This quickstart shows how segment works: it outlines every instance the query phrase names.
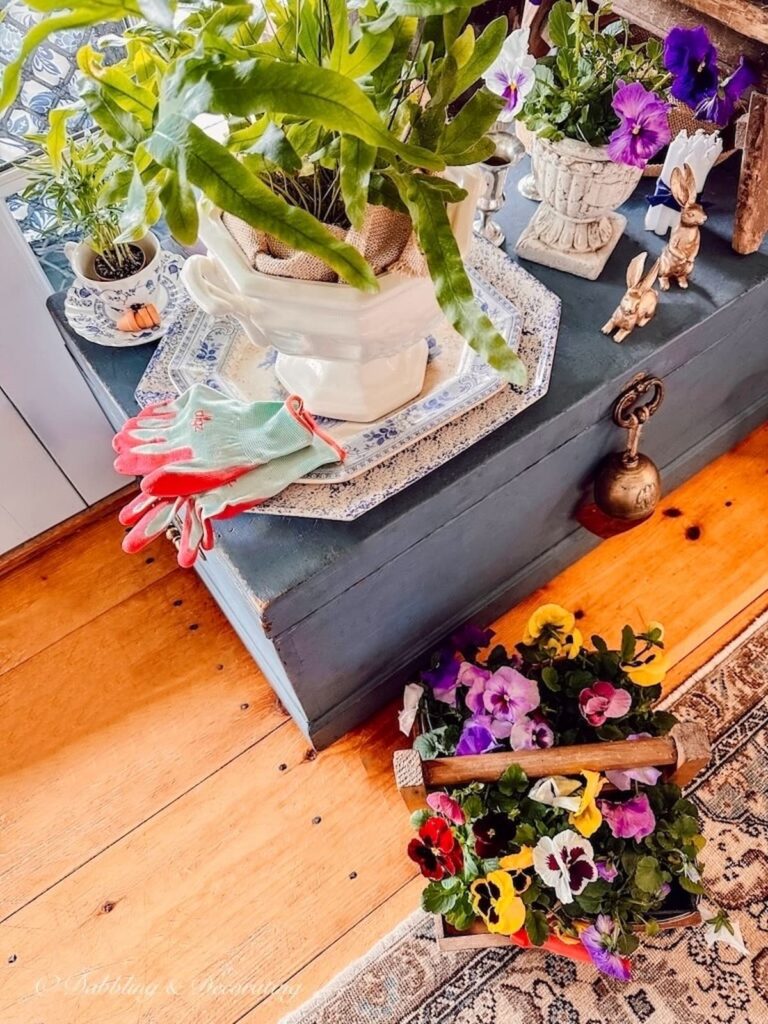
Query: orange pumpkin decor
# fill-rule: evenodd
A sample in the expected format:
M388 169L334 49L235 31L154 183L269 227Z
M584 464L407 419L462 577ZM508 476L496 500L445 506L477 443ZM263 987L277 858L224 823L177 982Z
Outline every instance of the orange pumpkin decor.
M119 330L127 332L137 332L159 326L160 322L160 316L155 304L149 303L147 304L134 304L121 316L116 325Z

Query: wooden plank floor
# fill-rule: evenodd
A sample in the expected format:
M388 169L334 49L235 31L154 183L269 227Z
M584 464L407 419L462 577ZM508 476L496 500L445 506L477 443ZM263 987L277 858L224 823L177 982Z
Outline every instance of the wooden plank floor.
M120 529L110 517L95 523L0 579L0 701L4 737L0 760L0 1024L270 1024L303 1001L416 907L421 884L402 852L409 832L407 816L390 780L391 752L398 743L392 707L319 756L308 748L194 574L179 571L165 546L132 560L119 551ZM498 622L500 639L514 643L531 608L543 600L556 600L583 613L582 629L616 638L623 622L665 621L673 663L670 686L681 681L768 605L768 425L670 496L653 522L606 542Z

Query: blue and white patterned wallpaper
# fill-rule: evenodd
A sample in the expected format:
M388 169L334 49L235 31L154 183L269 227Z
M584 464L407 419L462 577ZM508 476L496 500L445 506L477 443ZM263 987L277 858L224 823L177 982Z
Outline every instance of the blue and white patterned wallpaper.
M25 138L26 134L46 132L49 110L76 98L75 80L77 73L75 57L80 46L94 37L94 29L84 29L55 33L38 49L25 68L19 97L10 108L0 115L0 171L35 152L35 145ZM5 201L55 289L65 288L71 279L71 273L62 252L62 238L52 236L56 225L52 214L40 203L28 204L15 194ZM29 27L45 16L31 11L16 0L0 0L0 71L18 55L23 37ZM70 128L75 130L88 124L84 113L79 123L75 118L70 123ZM121 25L111 24L101 29L99 34L119 32Z

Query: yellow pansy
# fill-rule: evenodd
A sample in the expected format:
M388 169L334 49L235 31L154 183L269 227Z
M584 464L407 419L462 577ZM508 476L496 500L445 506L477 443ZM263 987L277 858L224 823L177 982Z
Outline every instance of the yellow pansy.
M533 866L533 848L529 846L521 846L519 852L511 854L501 858L499 862L500 867L508 871L519 871L524 870Z
M475 880L470 887L473 909L484 921L490 932L506 935L510 935L518 931L524 925L526 910L523 901L517 896L512 878L505 870L498 870L489 873L487 877Z
M585 785L580 797L579 809L569 814L569 823L575 827L581 835L588 838L599 828L602 822L602 815L596 804L596 799L605 783L605 779L601 778L598 772L584 771L581 773L585 780Z
M575 615L557 604L548 604L542 606L533 613L528 622L523 637L523 644L532 645L538 642L554 657L576 657L581 648L583 639L580 631L575 628Z
M663 642L665 633L664 625L657 621L652 621L648 623L645 632L649 635L656 631L660 634L658 638L658 642Z
M575 616L570 612L556 604L547 604L538 608L530 617L523 638L523 643L530 645L535 642L547 628L560 633L571 633L575 624Z
M642 663L633 663L621 666L631 681L636 685L643 687L660 684L665 678L668 668L668 659L664 651L658 649L644 656Z

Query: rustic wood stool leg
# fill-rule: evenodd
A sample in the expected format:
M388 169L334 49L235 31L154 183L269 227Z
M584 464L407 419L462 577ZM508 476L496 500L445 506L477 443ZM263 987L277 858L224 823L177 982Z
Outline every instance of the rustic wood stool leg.
M673 727L670 734L677 747L677 767L670 780L681 787L688 785L709 763L711 755L710 743L704 727L698 723L689 721L679 723Z
M414 811L426 807L426 799L427 795L421 757L415 749L395 751L393 763L396 785L410 811Z
M768 189L768 96L758 93L751 96L738 190L732 246L735 251L742 254L754 253L759 248L768 229L768 203L764 200Z

